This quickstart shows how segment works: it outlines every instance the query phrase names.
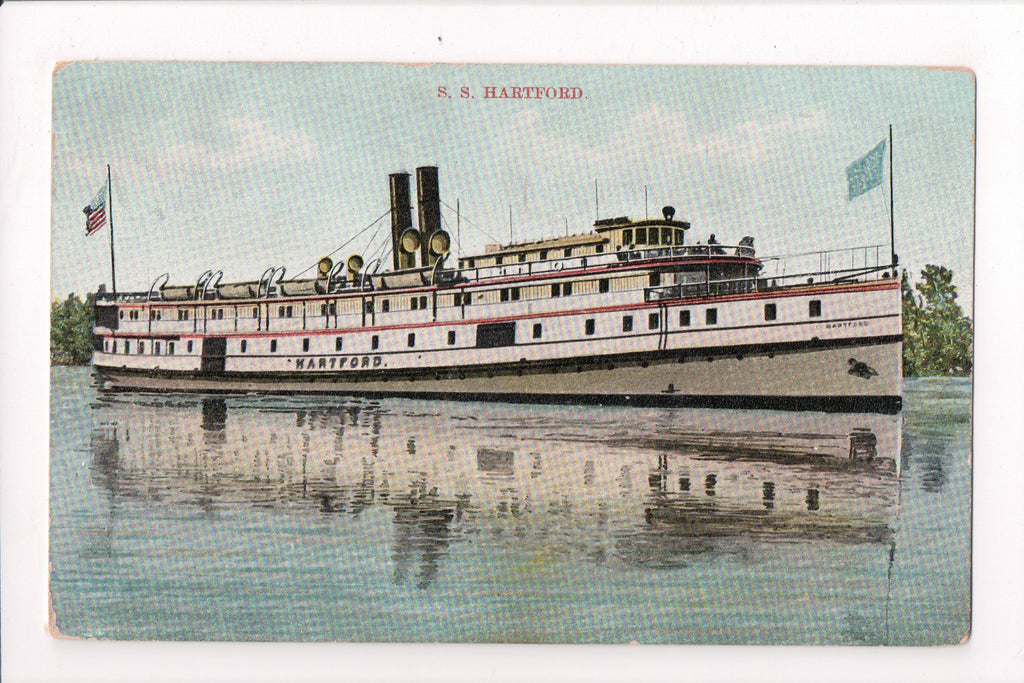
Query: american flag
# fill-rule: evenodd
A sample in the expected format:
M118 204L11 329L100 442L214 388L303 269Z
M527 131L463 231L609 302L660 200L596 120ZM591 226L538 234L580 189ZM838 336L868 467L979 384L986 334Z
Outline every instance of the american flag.
M88 236L97 232L105 226L107 221L106 196L106 187L103 187L97 194L90 204L82 210L86 217L86 235Z

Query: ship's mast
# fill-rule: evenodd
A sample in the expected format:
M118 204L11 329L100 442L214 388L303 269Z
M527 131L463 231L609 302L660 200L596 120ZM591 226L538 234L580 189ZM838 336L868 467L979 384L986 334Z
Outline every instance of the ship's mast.
M110 247L111 277L112 293L115 301L117 297L115 260L114 239L114 228L112 202L111 169L109 164L107 164L108 180L108 218L110 225L109 229Z
M893 163L892 124L889 125L889 146L890 156L889 163L890 193L890 236L891 258L891 266L894 270L897 265L897 257L894 245L894 207L893 184Z

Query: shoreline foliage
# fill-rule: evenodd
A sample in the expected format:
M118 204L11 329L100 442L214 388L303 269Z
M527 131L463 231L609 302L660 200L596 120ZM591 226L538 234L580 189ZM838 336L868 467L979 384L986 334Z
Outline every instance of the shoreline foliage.
M92 331L94 320L93 294L87 295L86 300L82 301L77 294L72 293L63 301L56 300L51 303L50 326L50 353L51 365L87 365L91 360L93 346Z
M903 373L905 377L918 376L971 376L973 369L973 321L965 315L956 300L958 296L956 286L952 284L953 273L946 267L929 264L921 272L921 281L911 284L907 271L903 271L901 280L904 340L903 347Z

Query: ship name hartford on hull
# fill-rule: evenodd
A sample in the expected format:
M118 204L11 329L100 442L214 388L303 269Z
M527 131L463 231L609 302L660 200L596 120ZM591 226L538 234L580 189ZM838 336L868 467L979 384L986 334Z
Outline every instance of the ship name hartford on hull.
M354 253L342 263L322 258L312 279L286 279L284 267L268 268L258 281L221 284L220 273L206 272L191 286L168 285L164 275L148 291L98 296L94 364L109 387L157 390L313 392L530 401L624 402L892 412L900 409L902 325L899 283L881 245L768 259L757 257L752 236L728 246L711 237L705 244L686 239L690 225L665 206L660 219L633 220L626 217L598 220L587 234L487 247L481 254L451 258L452 238L443 228L437 167L416 169L417 224L414 228L409 173L390 175L391 269Z

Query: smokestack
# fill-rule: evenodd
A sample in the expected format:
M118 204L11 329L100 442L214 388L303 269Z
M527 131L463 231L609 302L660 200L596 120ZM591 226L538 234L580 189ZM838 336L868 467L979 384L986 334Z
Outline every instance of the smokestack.
M419 228L422 236L421 253L421 265L425 266L431 262L429 251L430 238L434 233L441 230L440 201L439 195L438 168L434 166L416 168L416 175L418 207L418 218Z
M403 266L400 257L399 241L402 234L405 230L412 227L412 210L410 192L410 175L406 173L395 173L389 175L391 209L393 270L400 270ZM414 263L403 267L414 267Z

